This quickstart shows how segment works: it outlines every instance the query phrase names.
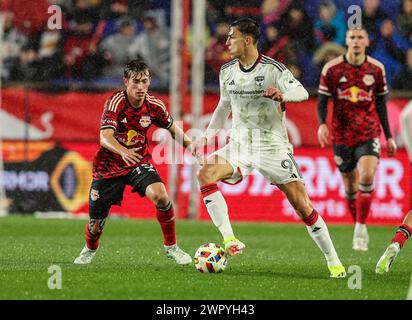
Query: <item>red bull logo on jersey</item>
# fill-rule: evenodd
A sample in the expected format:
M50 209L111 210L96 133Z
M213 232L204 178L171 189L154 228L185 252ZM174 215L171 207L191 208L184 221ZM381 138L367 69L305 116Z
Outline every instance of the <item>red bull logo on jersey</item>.
M145 136L136 132L135 130L130 130L126 133L121 133L116 135L117 140L127 146L132 146L139 143L144 144L145 142Z
M355 103L365 101L372 101L372 93L373 91L371 90L368 92L356 86L352 86L352 87L342 90L338 89L338 99L348 100L349 101Z
M145 128L149 126L151 124L151 120L150 116L142 116L139 122L141 126Z

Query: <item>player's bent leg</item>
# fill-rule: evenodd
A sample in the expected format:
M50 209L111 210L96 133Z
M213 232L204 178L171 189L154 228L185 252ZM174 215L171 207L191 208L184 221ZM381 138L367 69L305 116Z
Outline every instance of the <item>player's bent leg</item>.
M205 165L201 167L197 175L201 190L203 201L214 224L220 231L224 240L225 249L228 254L232 255L241 254L245 246L242 242L235 238L231 225L228 213L228 208L225 200L217 185L217 182L232 177L234 170L232 166L224 159L216 155L213 155L207 159Z
M188 264L192 262L191 256L177 246L175 227L175 217L173 207L166 190L164 184L160 182L156 182L147 186L145 193L147 197L156 207L156 213L158 221L161 227L166 257L174 260L178 264Z
M330 273L330 277L335 278L339 278L346 277L346 272L344 267L339 259L329 234L326 224L322 218L313 207L302 182L298 181L294 181L278 186L284 193L299 216L300 216L307 227L308 233L315 242L325 256Z
M387 248L384 253L379 260L374 271L378 274L383 274L389 271L396 257L403 247L407 239L411 237L412 233L412 210L406 216L404 220L402 225L397 229L395 235L391 241L391 244Z
M366 225L366 220L369 215L372 201L374 188L373 183L378 163L378 157L370 155L366 155L361 157L360 157L358 165L359 175L359 190L357 196L357 216L354 233L353 244L353 249L359 251L367 251L368 249L369 238Z

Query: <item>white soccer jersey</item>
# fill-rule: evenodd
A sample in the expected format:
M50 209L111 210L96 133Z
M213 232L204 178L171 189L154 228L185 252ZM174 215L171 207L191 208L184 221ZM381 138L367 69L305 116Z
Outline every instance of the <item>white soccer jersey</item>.
M299 81L295 79L291 72L281 63L262 54L257 61L250 69L246 70L242 67L237 59L231 61L222 66L219 77L220 83L220 98L222 103L231 105L232 119L231 140L239 143L243 145L247 144L259 148L266 148L276 146L285 146L290 147L285 121L285 112L280 103L268 98L262 96L266 89L270 86L280 89L282 93L301 85Z

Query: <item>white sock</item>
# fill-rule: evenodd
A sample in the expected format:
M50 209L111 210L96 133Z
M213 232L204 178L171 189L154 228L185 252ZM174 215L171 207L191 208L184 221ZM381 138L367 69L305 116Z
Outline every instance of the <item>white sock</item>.
M366 224L361 224L363 223L356 222L355 224L354 233L354 237L362 237L360 238L367 236L367 229Z
M208 195L203 197L203 201L214 224L218 228L222 235L224 239L234 235L230 222L228 212L228 208L225 200L221 192L218 190Z
M328 266L332 266L341 265L341 263L336 252L329 234L328 229L322 217L319 214L316 222L310 226L306 226L309 234L315 242L325 256L326 260L327 260Z

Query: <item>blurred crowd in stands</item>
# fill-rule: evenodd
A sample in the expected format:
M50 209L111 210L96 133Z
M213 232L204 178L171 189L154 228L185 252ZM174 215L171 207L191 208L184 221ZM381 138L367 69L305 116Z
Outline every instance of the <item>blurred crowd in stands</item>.
M170 0L0 0L0 10L5 16L4 42L2 48L3 63L2 80L6 82L19 81L46 81L63 82L80 80L96 83L120 84L124 64L128 59L142 57L153 70L153 87L167 88L170 68ZM205 49L206 84L217 85L220 66L230 60L225 43L230 22L240 17L253 17L259 22L261 31L259 46L261 52L283 63L308 87L317 87L320 70L327 61L345 52L345 37L348 16L347 8L354 3L362 8L362 24L369 32L371 43L367 52L385 65L389 84L392 89L412 89L412 0L394 0L389 2L376 0L226 0L207 0L206 25L205 36L207 45ZM62 29L48 29L49 5L58 5L62 10Z

